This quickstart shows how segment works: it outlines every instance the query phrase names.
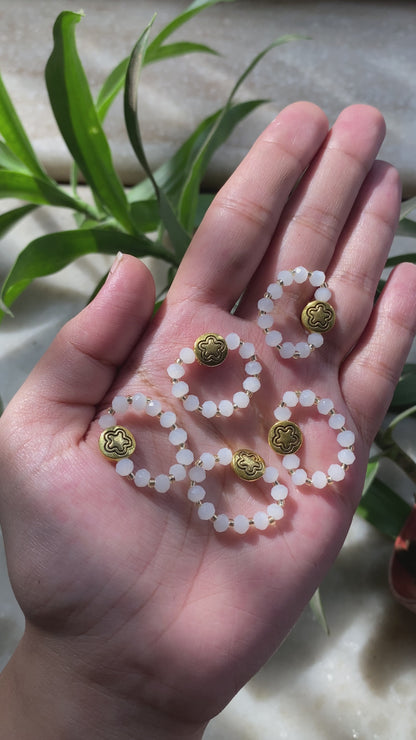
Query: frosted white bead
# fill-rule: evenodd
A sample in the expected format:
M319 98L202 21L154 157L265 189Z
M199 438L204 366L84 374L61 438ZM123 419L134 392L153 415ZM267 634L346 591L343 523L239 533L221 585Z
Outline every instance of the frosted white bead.
M281 344L282 340L282 334L277 330L272 330L267 333L266 336L265 340L267 345L273 347L275 347Z
M161 404L159 401L155 400L150 400L147 404L145 410L148 415L153 417L158 415L161 411Z
M127 411L129 406L128 402L126 397L119 395L114 397L111 404L114 411L118 413L122 413Z
M262 368L261 364L257 361L249 361L245 366L245 371L247 375L257 375L261 373Z
M168 428L173 426L176 422L176 415L174 412L168 411L163 413L160 417L159 422L160 420L160 425L164 428Z
M345 417L341 414L339 414L335 413L329 417L328 423L331 428L334 429L339 429L344 426L345 421Z
M326 487L327 483L327 477L325 473L321 471L318 471L314 472L311 478L312 484L314 487L318 489L322 489Z
M287 497L288 493L288 489L285 485L281 484L276 484L278 485L273 486L271 490L271 495L275 500L279 501L283 500Z
M293 391L286 391L284 394L282 399L285 404L290 407L295 407L298 403L298 398L297 394Z
M277 504L275 503L271 503L267 508L267 512L270 517L277 521L283 518L284 514L283 508Z
M263 477L264 481L268 483L273 483L277 481L278 477L278 469L272 466L268 466L265 470Z
M238 334L234 332L229 334L225 337L225 339L228 349L233 350L237 349L239 347L240 343L240 338Z
M270 524L269 519L265 511L260 511L255 513L253 517L254 525L257 529L261 530L265 530L269 525Z
M206 418L211 418L215 416L217 412L217 408L216 404L212 401L205 401L202 405L202 415Z
M328 470L328 474L330 478L334 481L340 481L344 479L345 477L345 471L342 467L341 465L333 464L329 466Z
M322 346L324 342L324 338L322 334L316 333L310 333L307 338L309 344L316 348L318 348Z
M297 486L302 485L306 482L307 478L307 474L305 470L301 468L297 468L299 469L295 470L292 476L292 480L293 484Z
M231 463L232 457L232 453L230 449L228 448L221 448L218 452L217 454L218 460L221 465L227 465Z
M296 283L300 284L306 281L308 277L308 272L305 267L301 266L297 266L293 271L293 276Z
M272 298L264 297L260 299L259 298L257 305L258 309L267 313L273 312L272 311L274 306Z
M185 373L185 370L182 364L177 363L173 363L168 366L167 371L168 374L170 378L174 379L178 379L182 377Z
M279 351L282 358L287 359L293 357L295 351L295 347L293 343L291 342L284 342L281 347Z
M269 293L272 299L275 300L279 299L282 295L283 291L282 286L278 283L271 283L267 288L267 293Z
M338 460L342 463L348 465L350 465L355 461L356 457L353 451L349 449L342 449L338 454Z
M341 447L349 447L354 444L355 440L355 435L352 431L346 430L341 432L337 435L337 440Z
M181 481L185 479L186 477L186 470L184 466L179 464L173 464L170 468L168 473L174 477L176 481Z
M134 465L132 460L128 459L122 459L117 462L116 467L116 471L119 475L123 476L127 476L128 475L133 471Z
M303 390L300 395L299 398L299 403L304 407L309 407L313 406L315 399L315 393L311 390L307 389L309 390Z
M184 401L183 403L184 407L187 411L194 411L198 409L199 405L199 398L195 395L189 395Z
M273 325L274 321L273 316L268 313L264 313L266 314L262 314L258 317L257 322L258 326L262 329L268 329Z
M254 355L255 355L255 349L254 345L250 342L242 342L244 343L240 346L239 351L240 356L244 359L248 359Z
M193 466L189 471L189 476L190 480L195 482L196 483L200 483L206 479L206 473L204 469L202 467L198 466Z
M273 412L275 417L277 421L284 421L290 419L291 415L291 411L289 407L285 406L278 406Z
M224 514L219 514L213 525L215 530L218 532L223 532L227 530L229 526L229 520L228 516Z
M249 526L249 521L247 517L243 515L239 514L241 515L237 515L234 519L234 528L237 533L242 534L243 534L248 530Z
M292 271L284 270L279 272L276 279L282 282L284 286L289 286L292 284L293 280L293 276L291 272Z
M250 401L250 399L248 395L242 391L241 391L234 393L233 399L233 403L239 408L245 408L249 405Z
M205 452L207 453L201 453L200 459L202 466L204 470L210 470L214 468L215 464L215 457L213 454Z
M164 493L168 491L170 487L170 480L168 476L163 474L161 474L155 477L155 490L159 492Z
M176 454L176 459L178 463L186 466L192 463L194 459L194 455L192 451L186 448L182 449L180 449Z
M324 398L319 400L317 406L318 412L325 415L329 413L334 407L333 401L328 398Z
M179 357L185 364L191 364L196 360L193 348L185 347L180 350Z
M330 300L332 294L330 290L326 287L320 287L315 291L314 296L316 300L322 301L326 302Z
M300 358L306 358L310 355L311 351L311 349L307 342L300 342L295 344L295 352L297 352Z
M228 400L221 400L218 405L218 409L221 415L225 417L229 417L233 414L234 410L234 407L232 402Z
M258 391L261 386L260 380L256 377L247 377L243 382L243 387L244 389L253 393L257 391Z
M137 487L143 487L147 486L150 480L151 476L149 471L145 469L140 469L135 473L134 480L134 481Z
M184 429L180 428L176 428L171 431L169 435L169 441L174 445L179 445L185 443L187 439L187 433Z
M141 393L137 393L132 396L132 407L137 411L141 411L145 409L146 403L147 400L145 395Z
M292 453L293 454L284 455L283 458L282 462L284 467L289 470L293 470L297 468L298 467L300 463L300 459L299 458L296 454Z
M98 421L99 425L102 429L105 429L115 425L114 415L108 413L101 416Z
M198 515L201 520L208 520L212 518L215 514L215 508L213 504L209 502L204 502L198 509Z
M321 285L325 282L325 273L322 271L316 270L311 273L311 274L309 278L310 282L313 287L317 287Z
M189 390L189 387L187 383L183 381L178 381L178 382L172 385L172 393L176 398L180 398L188 394Z
M198 485L194 485L189 488L187 496L188 496L188 499L194 503L196 503L203 500L206 494L205 490L202 486Z

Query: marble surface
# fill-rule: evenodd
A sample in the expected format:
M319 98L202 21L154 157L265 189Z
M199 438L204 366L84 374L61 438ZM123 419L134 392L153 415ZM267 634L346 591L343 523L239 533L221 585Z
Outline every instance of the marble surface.
M390 129L381 155L398 165L408 194L416 194L416 126L414 86L415 49L413 32L416 8L413 2L241 2L212 9L181 34L218 47L226 57L220 61L206 57L167 63L163 76L159 65L148 69L143 78L142 120L147 149L153 164L165 159L202 117L221 104L237 75L256 52L276 36L290 31L310 35L311 41L299 41L272 52L246 84L242 97L265 96L273 100L242 125L212 164L207 183L219 183L241 158L258 132L279 108L297 98L309 98L323 106L332 120L343 106L358 99L381 107ZM205 740L347 740L355 737L364 740L416 740L414 691L416 642L415 616L394 603L387 586L387 571L392 543L357 518L337 561L322 585L322 597L330 629L327 637L307 609L280 650L208 727ZM60 0L15 1L12 7L0 0L0 69L38 151L51 172L63 182L67 179L69 161L52 119L41 77L51 44L51 24L62 7ZM55 276L36 281L15 304L15 318L0 325L0 394L7 403L65 320L79 310L109 264L108 257L86 257ZM158 5L160 26L188 3L150 0L114 2L95 0L85 3L86 16L78 30L80 51L95 90L111 67L126 54ZM39 209L1 240L0 275L4 277L21 247L40 233L72 227L72 215L61 209ZM23 618L9 585L4 555L0 551L0 668L6 664L23 630ZM108 119L108 131L118 169L126 183L139 175L122 128L119 107ZM386 464L383 475L410 503L413 493L411 485ZM394 253L414 250L413 240L395 239ZM65 7L75 10L79 7L69 0ZM410 443L407 451L416 458L414 446ZM409 429L408 438L414 440L414 429Z

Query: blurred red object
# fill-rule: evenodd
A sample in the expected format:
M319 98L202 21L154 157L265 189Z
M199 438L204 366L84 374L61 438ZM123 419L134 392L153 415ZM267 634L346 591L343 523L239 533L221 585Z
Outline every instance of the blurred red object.
M392 593L399 602L410 610L416 613L416 504L412 510L404 526L395 541L393 554L390 562L389 581Z

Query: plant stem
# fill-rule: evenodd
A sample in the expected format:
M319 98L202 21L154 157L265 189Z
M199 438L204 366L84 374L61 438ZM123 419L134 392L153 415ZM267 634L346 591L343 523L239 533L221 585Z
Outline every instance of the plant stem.
M392 433L392 429L389 429L384 432L379 431L375 439L376 444L379 446L383 453L383 456L387 457L401 468L411 481L416 485L416 463L407 453L403 451L393 438Z

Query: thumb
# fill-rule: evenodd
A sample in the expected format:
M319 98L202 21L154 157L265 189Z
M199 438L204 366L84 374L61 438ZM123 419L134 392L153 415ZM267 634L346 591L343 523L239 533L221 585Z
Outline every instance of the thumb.
M95 412L95 407L101 400L111 385L118 371L134 348L151 317L154 305L154 283L151 274L141 261L131 256L119 253L102 288L92 302L62 328L11 403L16 411L16 404L20 405L20 411L25 417L27 408L33 421L33 414L38 414L51 425L50 430L67 428L76 420L77 431L82 438Z

